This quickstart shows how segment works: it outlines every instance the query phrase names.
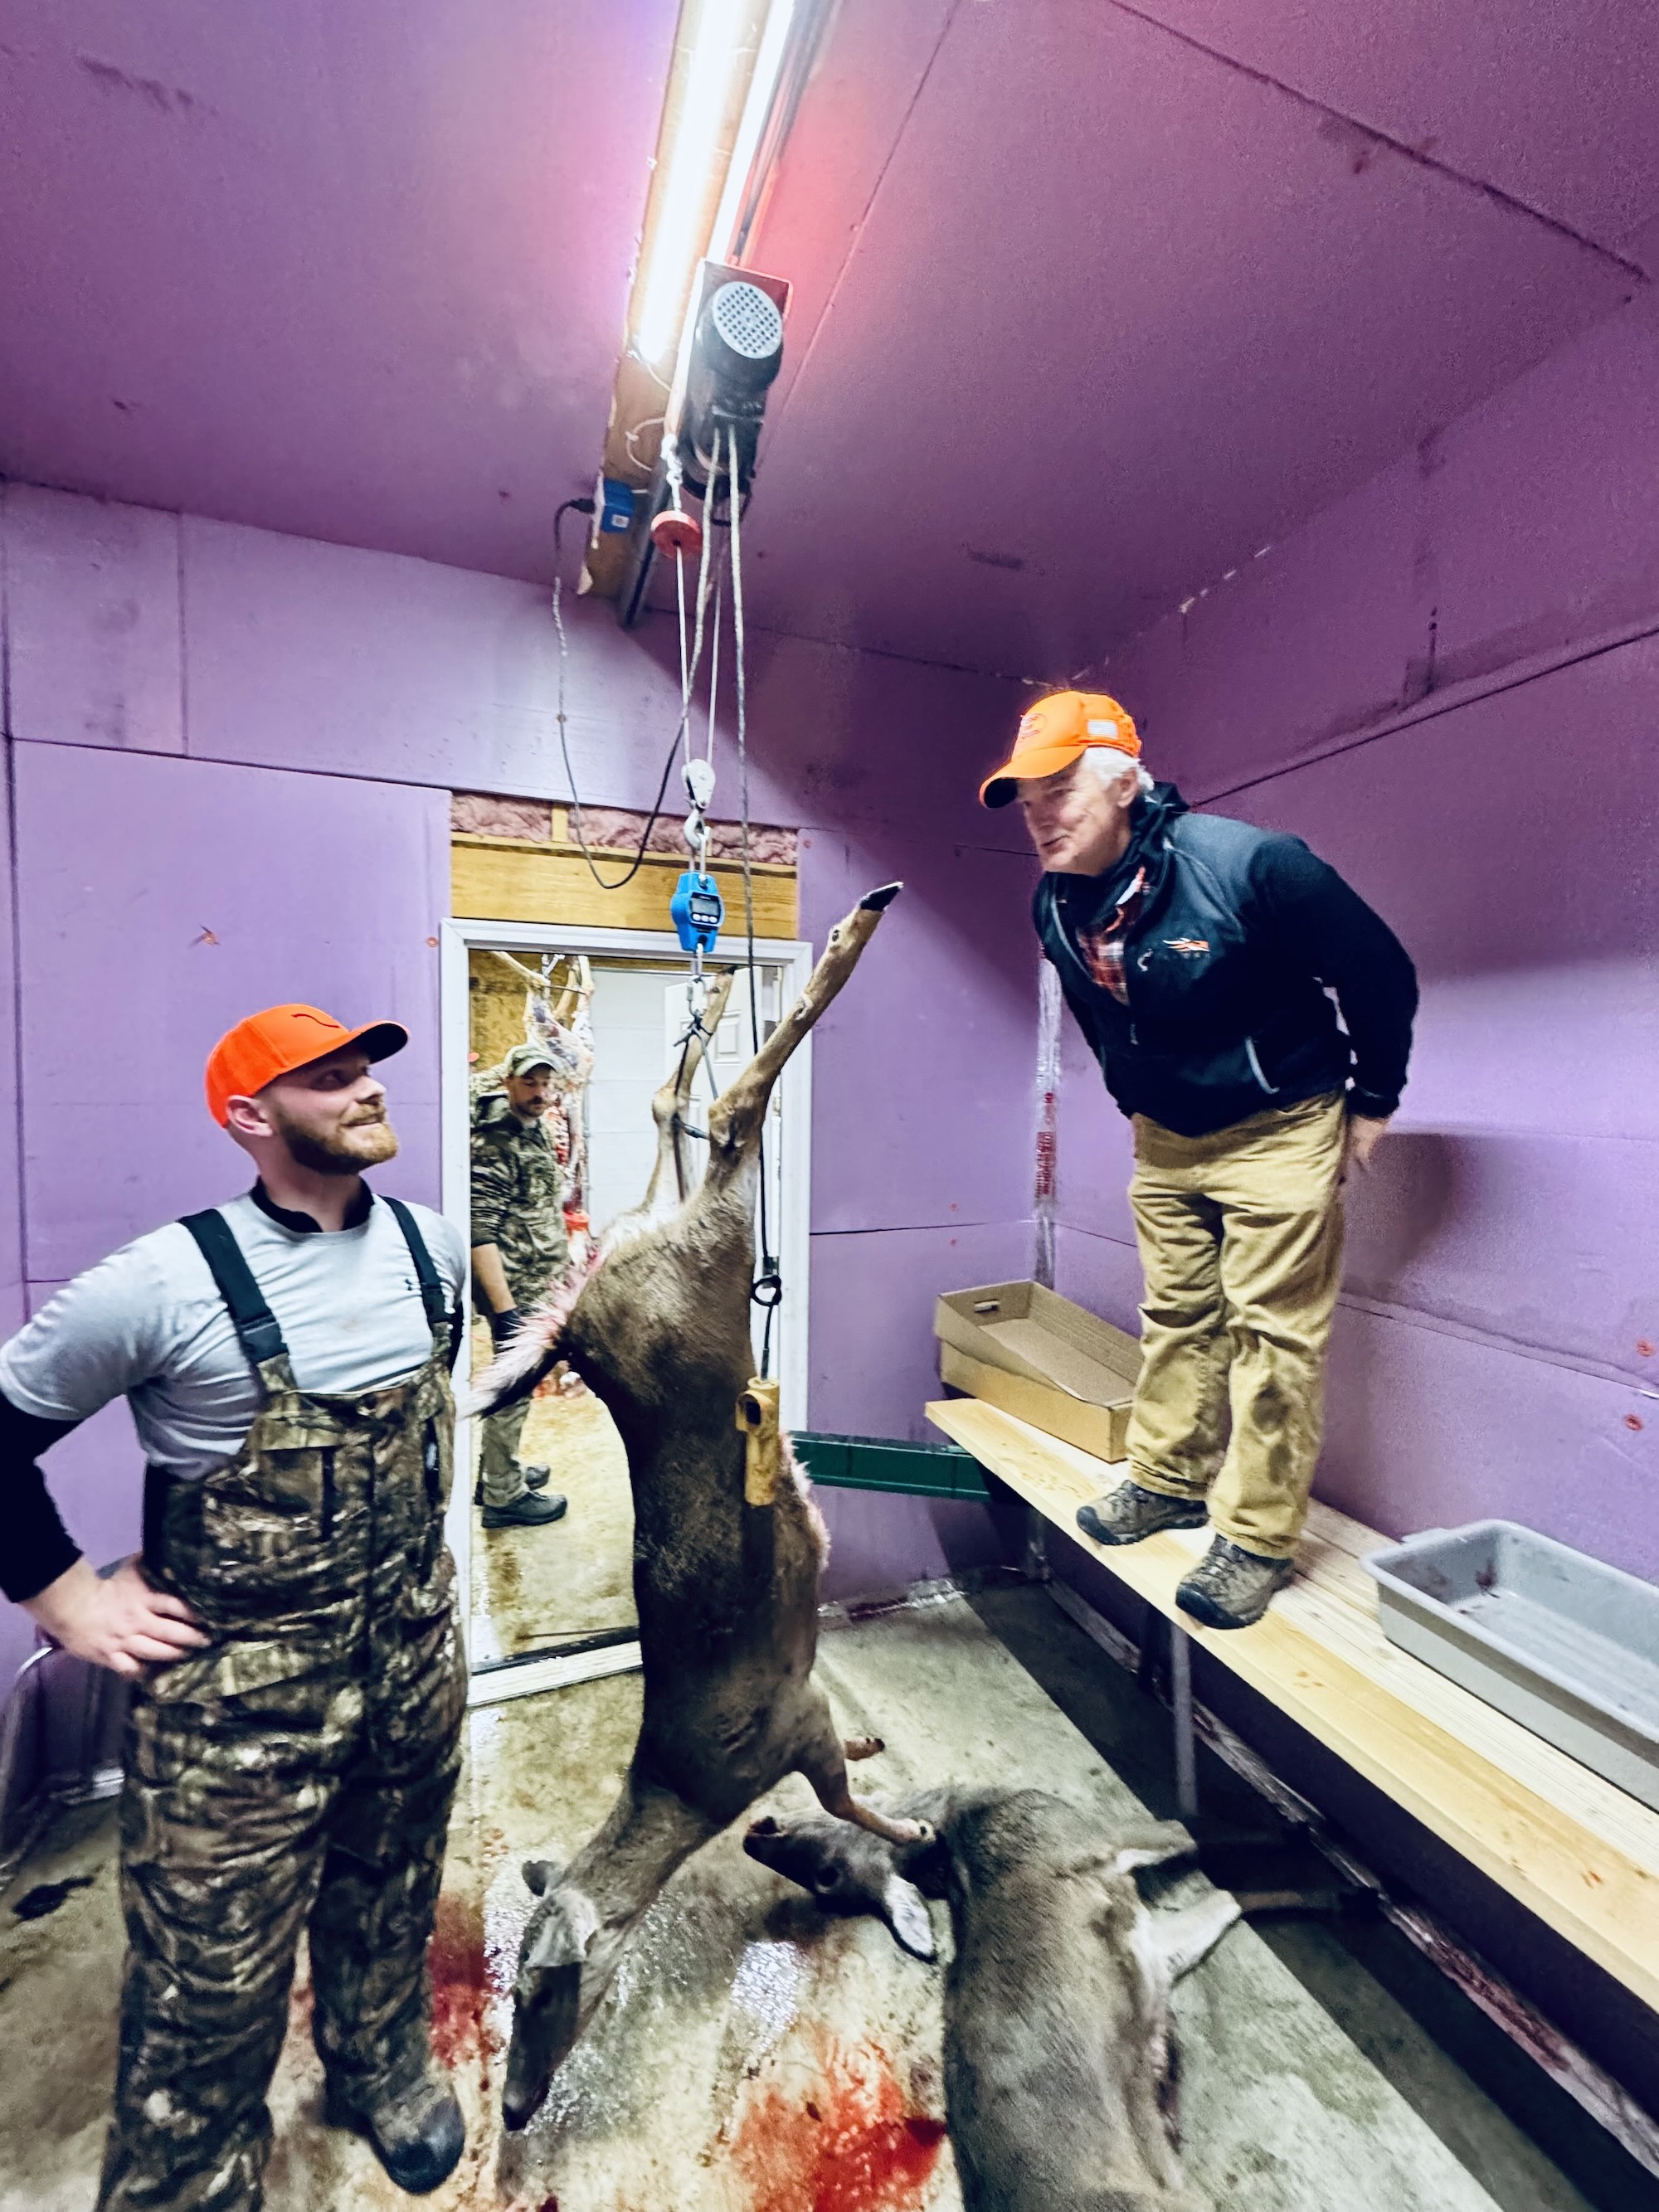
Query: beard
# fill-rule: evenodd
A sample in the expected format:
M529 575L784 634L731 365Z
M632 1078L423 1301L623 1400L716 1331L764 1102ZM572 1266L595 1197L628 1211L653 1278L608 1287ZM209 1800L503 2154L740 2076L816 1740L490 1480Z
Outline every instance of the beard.
M295 1165L323 1175L351 1176L393 1158L399 1147L390 1121L380 1113L338 1124L325 1136L307 1129L278 1110L271 1115Z

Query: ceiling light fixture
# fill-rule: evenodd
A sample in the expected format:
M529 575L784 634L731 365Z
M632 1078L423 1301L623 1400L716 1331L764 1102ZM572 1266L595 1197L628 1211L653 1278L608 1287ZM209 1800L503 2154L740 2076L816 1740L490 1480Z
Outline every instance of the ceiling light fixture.
M686 44L671 85L647 226L647 246L635 292L633 349L659 373L665 372L676 356L695 269L706 254L724 198L729 195L734 155L745 139L757 143L773 90L783 38L774 35L773 18L793 12L790 0L687 0L682 21ZM770 60L772 82L763 83L759 65L763 57Z
M757 155L768 131L801 0L685 0L682 41L665 107L643 256L634 293L633 350L660 373L677 356L696 266L705 258L726 260L740 251Z
M726 262L738 258L745 242L735 236L744 211L744 201L754 181L755 167L763 136L769 123L790 34L797 13L797 0L771 0L750 79L738 130L726 171L725 185L705 251L708 258Z
M602 473L644 493L658 471L665 423L677 422L683 407L695 313L708 287L707 270L745 275L750 237L757 230L836 0L682 0L659 128L602 463ZM648 544L638 530L591 539L581 586L611 597ZM762 277L761 287L779 296L781 289Z

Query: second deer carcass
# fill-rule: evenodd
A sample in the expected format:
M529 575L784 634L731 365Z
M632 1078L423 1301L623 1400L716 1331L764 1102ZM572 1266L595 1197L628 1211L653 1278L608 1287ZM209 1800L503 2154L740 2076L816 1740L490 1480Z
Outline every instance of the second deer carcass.
M810 1890L826 1911L880 1917L908 1951L931 1959L934 1946L925 1894L948 1899L955 1943L943 1993L946 2114L966 2212L1201 2212L1182 2185L1176 2142L1176 2068L1170 2003L1174 1983L1205 1957L1240 1916L1237 1900L1220 1890L1182 1910L1149 1911L1137 1892L1133 1871L1190 1855L1192 1838L1172 1823L1107 1834L1077 1808L1039 1790L1003 1789L931 1792L905 1803L932 1831L920 1844L898 1848L836 1819L763 1817L750 1827L744 1846L751 1856Z
M851 1796L845 1760L876 1746L843 1743L813 1673L824 1529L776 1427L775 1398L753 1388L750 1295L763 1125L774 1087L790 1054L848 979L899 885L872 893L834 929L801 998L708 1113L707 1169L688 1195L685 1115L702 1037L684 1050L677 1079L657 1094L659 1158L645 1205L606 1231L598 1266L570 1304L538 1316L480 1385L479 1411L513 1401L563 1358L607 1406L625 1447L635 1506L635 1583L644 1682L643 1720L629 1775L610 1817L567 1869L534 1862L524 1872L538 1897L520 1946L502 2112L510 2129L525 2127L614 1976L625 1940L678 1865L792 1771L804 1775L826 1810L896 1843L917 1839L916 1824L889 1820Z

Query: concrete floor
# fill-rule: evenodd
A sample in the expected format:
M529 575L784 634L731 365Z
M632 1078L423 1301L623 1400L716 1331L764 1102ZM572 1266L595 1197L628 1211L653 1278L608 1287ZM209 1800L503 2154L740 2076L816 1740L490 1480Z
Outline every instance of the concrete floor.
M942 2119L937 1972L904 1956L875 1923L830 1922L723 1836L684 1869L643 1924L614 1990L526 2135L503 2138L495 2108L508 1982L529 1900L517 1870L526 1855L569 1856L606 1810L633 1743L640 1680L627 1676L476 1711L434 1952L436 2041L457 2077L471 2132L466 2160L431 2205L570 2212L940 2212L959 2203ZM1504 2076L1505 2060L1442 2032L1452 1998L1408 1988L1340 1928L1237 1928L1182 1990L1186 2154L1191 2186L1221 2212L1646 2212L1649 2185L1602 2137L1555 2110L1535 2074ZM1034 1589L913 1607L825 1635L820 1668L846 1730L883 1734L890 1749L860 1771L860 1787L878 1796L955 1779L1041 1784L1111 1820L1170 1808L1165 1717ZM67 1815L0 1901L0 2209L85 2212L93 2199L111 2075L119 1942L108 1808ZM279 2139L267 2190L271 2212L368 2212L404 2203L362 2144L319 2126L319 2078L307 2035L291 2035L271 2098ZM1206 1761L1206 1822L1217 1830L1261 1823L1257 1802ZM1547 2118L1573 2181L1502 2108ZM42 1917L18 1917L16 1905L47 1884L84 1884L45 1893ZM793 1781L776 1802L806 1802Z
M549 1393L533 1399L522 1436L520 1455L525 1463L549 1465L550 1491L567 1496L569 1508L563 1520L538 1528L484 1529L480 1508L473 1506L471 1590L473 1663L480 1668L604 1632L630 1630L637 1624L632 1583L633 1502L623 1443L609 1413L592 1393L580 1387L574 1393Z

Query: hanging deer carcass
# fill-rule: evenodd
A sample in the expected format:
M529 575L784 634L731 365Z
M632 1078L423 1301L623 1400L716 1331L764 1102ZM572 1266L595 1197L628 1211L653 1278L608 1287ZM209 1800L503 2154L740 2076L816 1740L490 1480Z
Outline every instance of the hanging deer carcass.
M872 892L834 929L801 998L708 1113L707 1169L688 1196L685 1117L702 1037L684 1053L678 1078L656 1096L659 1157L645 1205L607 1231L598 1266L577 1294L538 1315L480 1385L478 1411L514 1401L563 1358L607 1406L625 1447L635 1507L635 1582L644 1681L643 1720L629 1775L610 1817L567 1869L532 1862L524 1875L538 1896L520 1949L503 2111L509 2129L525 2127L612 1978L626 1938L678 1864L793 1771L805 1776L826 1810L897 1843L923 1832L860 1804L849 1792L845 1760L878 1746L843 1743L812 1673L824 1530L776 1425L775 1391L754 1389L750 1304L763 1127L772 1091L789 1055L847 981L898 885Z

